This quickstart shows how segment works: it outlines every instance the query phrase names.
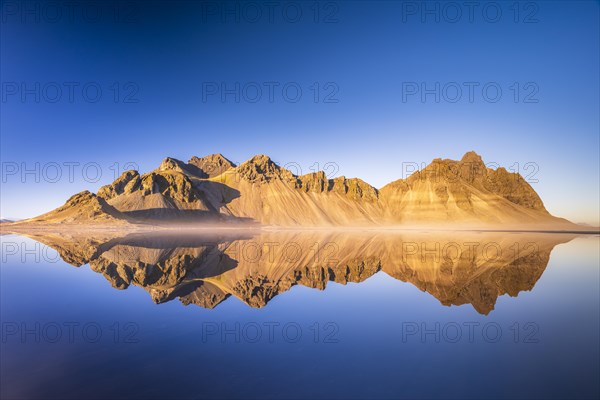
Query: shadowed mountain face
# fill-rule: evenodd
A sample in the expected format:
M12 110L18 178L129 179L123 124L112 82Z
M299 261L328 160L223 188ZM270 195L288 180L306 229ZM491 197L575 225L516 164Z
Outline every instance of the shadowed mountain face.
M469 232L453 233L379 233L267 232L257 233L234 231L219 236L191 234L184 236L161 233L137 233L120 236L116 233L106 233L102 236L38 234L29 236L57 250L64 261L76 266L88 264L93 271L100 273L117 289L124 289L133 284L144 288L157 304L178 299L185 305L194 304L211 309L232 295L252 307L259 308L266 306L271 299L298 284L323 291L331 281L343 284L359 283L380 272L413 285L435 297L445 306L471 304L480 314L487 314L493 310L498 297L504 295L517 296L519 292L531 290L546 268L552 249L558 244L571 240L575 235L557 234Z
M21 225L35 223L113 224L113 222L162 224L206 221L213 222L248 222L280 226L360 226L417 224L463 224L471 228L497 224L514 227L542 227L546 229L573 229L575 225L549 214L536 192L519 174L507 172L504 168L492 169L486 167L479 155L470 151L459 161L436 159L427 167L405 179L395 181L378 190L360 179L340 177L329 179L323 171L299 176L273 162L268 156L258 155L237 166L219 154L203 157L192 157L188 163L170 158L165 159L157 169L143 175L136 171L127 171L112 183L101 188L92 199L94 204L70 201L62 207L39 217L16 223ZM91 194L84 192L76 196L88 198Z

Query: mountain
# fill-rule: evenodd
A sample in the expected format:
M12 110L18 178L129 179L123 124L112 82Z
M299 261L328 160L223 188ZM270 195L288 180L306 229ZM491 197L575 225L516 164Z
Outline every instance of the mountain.
M96 196L86 191L74 196L63 206L46 214L15 224L48 223L124 223L128 224L245 223L280 226L343 226L444 225L478 227L501 224L503 228L514 229L525 226L547 229L574 229L576 225L548 213L538 195L522 176L502 168L495 169L487 168L480 156L472 151L465 154L461 160L435 159L428 166L406 178L392 182L379 190L358 178L328 178L323 171L298 176L278 165L265 155L257 155L237 166L219 153L202 158L192 157L187 163L167 157L156 170L143 174L133 170L125 172L111 184L101 187Z
M211 178L222 174L235 167L235 164L220 154L215 154L201 158L194 156L188 162L188 168L196 167L197 169L196 176L203 178Z
M213 308L229 297L234 297L254 308L265 307L270 300L297 285L323 290L332 282L343 284L359 283L378 273L384 273L395 279L411 284L435 297L445 306L471 304L480 314L489 314L494 308L498 297L505 295L516 297L522 291L531 291L547 267L552 249L557 245L572 240L577 234L557 234L486 232L421 233L417 232L387 233L378 232L278 231L252 233L230 230L230 233L180 236L159 231L122 235L117 232L96 234L51 234L44 232L27 236L57 250L63 260L77 267L88 264L92 270L104 276L115 289L123 290L132 285L141 287L148 292L155 303L162 303L178 299L185 305L194 304L207 308Z
M54 223L79 224L91 223L98 224L111 224L120 225L132 222L129 217L122 213L114 207L108 204L104 198L88 191L84 191L70 197L64 205L50 212L31 219L16 222L10 225L20 225L30 223L45 223L50 224Z
M567 221L555 218L549 214L539 196L521 175L509 172L502 167L495 170L486 167L481 157L474 152L467 152L460 161L436 159L424 169L413 174L406 179L401 179L384 186L380 191L387 219L395 219L399 216L400 222L421 222L452 221L475 224L481 222L485 223L520 224L550 223L555 222L561 224Z

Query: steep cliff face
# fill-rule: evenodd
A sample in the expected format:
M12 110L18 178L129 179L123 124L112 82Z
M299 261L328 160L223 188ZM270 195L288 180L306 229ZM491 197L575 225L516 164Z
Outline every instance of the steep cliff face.
M380 199L385 208L385 220L401 222L444 222L533 224L538 222L551 223L566 223L566 221L553 218L547 211L538 195L521 175L507 172L503 167L496 170L487 168L478 154L468 151L460 161L436 159L423 170L416 172L406 179L398 180L387 185L380 190Z
M119 195L124 194L129 194L138 189L139 189L141 183L141 179L138 171L130 170L125 172L115 180L112 184L104 186L100 188L97 194L100 197L104 198L105 200L109 200Z
M283 226L362 226L412 224L462 224L477 227L490 224L502 224L514 227L528 225L560 226L565 229L572 225L567 221L550 215L538 195L522 176L502 168L495 169L487 168L480 156L473 152L467 152L460 161L436 158L426 167L407 178L395 181L378 190L360 179L342 177L328 178L323 171L298 176L278 165L266 155L257 155L237 166L219 154L199 158L194 156L188 163L167 157L156 170L143 175L134 170L125 172L111 184L100 188L97 198L102 199L111 207L106 214L118 219L123 216L152 223L216 221L256 222L261 224ZM51 221L58 221L69 207L78 208L80 203L70 202L61 208ZM86 211L73 211L79 218L68 217L70 222L85 222ZM92 216L97 220L107 218Z

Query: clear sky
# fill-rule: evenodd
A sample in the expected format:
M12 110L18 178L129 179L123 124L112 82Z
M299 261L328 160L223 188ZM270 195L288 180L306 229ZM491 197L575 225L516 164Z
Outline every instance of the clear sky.
M166 155L183 160L218 152L239 163L256 154L267 154L282 165L297 163L304 173L327 164L331 175L357 176L378 187L406 175L407 163L428 163L437 157L458 159L468 150L476 150L485 161L520 170L531 182L551 213L576 221L599 225L599 122L599 3L594 1L480 2L471 9L462 2L319 2L214 2L186 1L154 2L50 2L1 0L1 95L0 112L2 179L0 196L2 217L28 218L59 206L73 193L86 189L94 191L134 164L143 172L156 168Z

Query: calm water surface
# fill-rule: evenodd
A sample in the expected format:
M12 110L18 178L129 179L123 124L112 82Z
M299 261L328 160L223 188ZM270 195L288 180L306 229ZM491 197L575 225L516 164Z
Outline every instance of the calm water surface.
M213 235L56 235L2 236L1 295L2 342L0 360L2 398L497 398L599 398L600 366L599 236L595 235L512 233L375 233L248 232Z

